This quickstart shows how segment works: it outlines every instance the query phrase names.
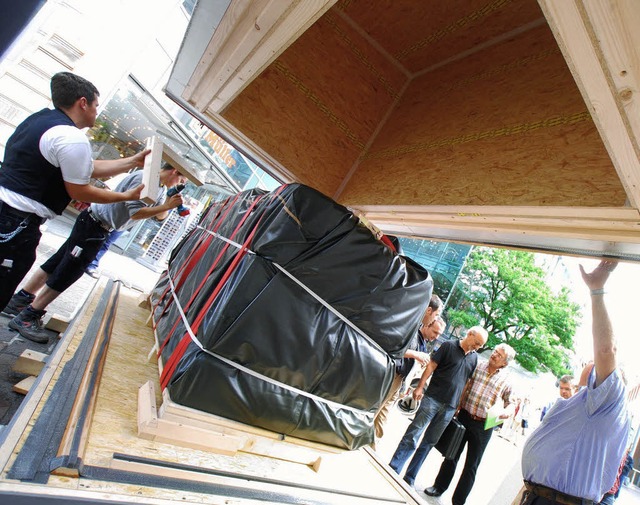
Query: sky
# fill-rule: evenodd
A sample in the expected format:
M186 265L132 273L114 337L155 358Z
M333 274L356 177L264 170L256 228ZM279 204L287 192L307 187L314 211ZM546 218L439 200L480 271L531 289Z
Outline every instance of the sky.
M618 358L628 374L637 368L637 342L640 337L638 333L640 314L640 297L636 290L640 285L640 264L621 262L611 275L606 285L606 291L605 300L611 319L618 346ZM565 257L565 263L568 267L573 282L571 287L574 300L584 306L582 323L575 335L576 351L584 360L593 358L591 322L590 297L589 290L583 282L578 265L582 264L588 273L599 264L599 260L581 258Z

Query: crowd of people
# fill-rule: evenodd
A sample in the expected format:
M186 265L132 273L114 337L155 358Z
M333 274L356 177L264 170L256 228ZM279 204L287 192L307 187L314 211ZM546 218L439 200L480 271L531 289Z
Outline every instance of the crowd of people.
M169 211L183 204L179 193L167 198L164 190L151 207L141 200L141 171L133 171L112 191L95 187L89 179L109 177L141 167L149 150L118 160L92 160L90 144L82 129L95 125L99 93L92 83L70 72L60 72L51 78L51 91L54 109L45 109L26 118L8 140L0 178L0 309L13 317L8 325L30 341L47 342L48 335L41 326L46 307L89 269L105 244L140 219L165 219ZM508 366L517 354L508 344L497 344L487 361L479 361L477 351L487 345L488 331L480 326L470 327L463 338L439 342L446 325L441 315L444 303L434 294L413 343L396 365L394 381L373 423L377 441L382 437L390 408L409 390L407 382L417 368L420 378L409 394L418 407L389 464L412 487L427 456L455 417L464 428L464 436L453 456L443 461L432 486L424 490L428 496L439 497L451 486L458 463L466 449L462 472L452 495L452 505L464 505L474 485L478 469L498 421L512 419L512 432L524 438L532 415L529 399L515 401ZM525 484L520 505L612 503L630 466L628 443L630 425L623 378L617 364L615 341L605 302L605 284L617 263L603 260L590 274L581 269L584 282L591 292L594 360L584 368L577 385L571 375L559 378L559 398L542 409L539 426L529 434L523 447L522 470ZM29 278L21 289L17 289L35 262L41 223L62 213L72 198L92 204L78 216L67 242ZM172 166L164 166L159 178L163 189L184 182L182 175Z
M611 504L619 494L621 485L633 464L629 449L630 419L623 376L617 365L615 339L604 299L606 281L618 263L604 260L590 273L580 267L583 280L591 294L593 361L585 366L578 382L570 374L558 378L558 398L541 407L538 415L527 396L516 398L507 366L515 359L515 350L506 344L497 344L487 361L479 361L476 351L485 346L488 334L481 326L470 328L462 339L447 340L435 346L428 357L418 356L423 370L419 383L409 390L413 401L420 402L388 465L412 488L430 450L437 444L455 416L456 424L464 426L462 441L453 455L443 460L432 485L423 490L427 496L439 497L451 486L459 460L466 449L464 465L451 499L453 505L465 504L474 485L478 468L494 431L499 430L516 445L524 442L522 453L522 471L524 483L520 496L520 505L577 504ZM413 348L423 352L428 326L441 319L441 305L433 304L433 299ZM404 372L418 358L408 352L397 363L393 398L406 389ZM443 333L439 326L435 334Z

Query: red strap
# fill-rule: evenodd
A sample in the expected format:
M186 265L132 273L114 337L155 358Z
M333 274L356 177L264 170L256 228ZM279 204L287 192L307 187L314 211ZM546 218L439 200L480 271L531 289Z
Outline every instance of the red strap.
M226 252L231 244L226 243L225 244L218 255L215 259L200 283L194 291L192 295L185 305L182 311L186 312L202 288L209 276L217 266L219 262ZM244 224L246 220L262 197L258 197L251 205L246 212L231 234L228 240L232 240ZM177 319L171 330L164 339L163 343L158 352L158 359L172 336L180 319ZM199 260L207 249L203 249L202 253L198 255L195 259ZM176 294L180 288L176 285ZM165 311L169 304L168 301L165 307ZM208 235L212 240L213 236ZM208 246L211 240L207 241Z
M196 335L201 324L217 296L228 280L242 259L249 252L249 246L255 235L259 225L264 216L264 212L258 220L239 251L236 254L234 258L196 318L191 326L191 332ZM179 362L185 354L191 339L189 332L185 332L184 336L174 350L165 364L160 379L161 388L165 389L168 385ZM275 191L270 194L273 199L278 194L288 185L282 185ZM248 210L242 221L251 213ZM232 236L238 231L240 224L233 233ZM163 347L167 344L165 340ZM252 205L257 204L256 200Z
M248 246L253 238L257 229L259 222L258 222L243 245L234 258L220 281L196 318L191 328L192 334L196 335L200 325L209 310L215 299L241 260L248 253ZM160 379L160 384L162 389L166 388L173 374L178 363L184 355L191 339L188 331L185 334L180 342L173 351L163 369Z
M177 269L175 277L177 279L176 290L184 283L197 261L193 262L193 256L197 255L198 259L203 255L212 239L211 235L203 232L191 253ZM225 214L221 218L220 214L229 201L228 197L220 208L211 225L215 225L214 231L218 229L231 208L232 208L239 196L238 193L227 208ZM153 312L169 292L170 286L168 284L153 308ZM167 302L158 318L162 317L172 302L173 296ZM155 330L155 322L154 327Z

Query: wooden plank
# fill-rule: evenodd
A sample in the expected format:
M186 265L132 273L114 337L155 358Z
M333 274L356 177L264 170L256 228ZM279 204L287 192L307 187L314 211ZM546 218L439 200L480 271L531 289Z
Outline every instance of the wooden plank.
M49 355L28 349L24 350L14 364L12 368L14 372L37 376L43 368Z
M291 44L314 22L334 4L336 0L293 0L286 2L278 0L233 0L215 31L204 53L206 56L201 59L183 93L183 97L201 111L211 108L215 112L219 112Z
M160 174L163 149L163 143L158 137L152 136L147 139L146 148L152 150L145 158L142 182L145 186L141 193L141 200L150 205L154 204L157 200L160 188Z
M30 376L13 385L12 390L13 391L19 394L26 395L30 390L34 384L36 380L36 376Z
M77 463L82 461L89 431L96 403L100 380L107 354L107 350L116 313L120 284L116 283L111 286L111 291L99 324L92 349L74 401L72 409L56 456L61 459L74 453L73 460L69 460L69 465L55 468L52 473L56 475L74 477L79 477L79 468ZM76 437L79 432L80 438Z
M89 297L70 327L56 347L53 353L49 358L47 366L40 375L40 379L34 390L23 402L20 410L12 420L12 429L5 437L3 443L0 447L0 470L4 473L9 466L11 458L15 457L24 441L29 425L35 412L43 402L43 398L50 385L61 372L62 364L72 357L74 352L68 352L75 335L80 332L80 328L85 327L97 303L99 293L104 289L107 279L102 277L95 285Z
M603 1L586 2L579 0L539 0L540 5L570 68L608 151L631 204L635 208L640 208L640 123L638 117L638 93L640 85L637 24L640 20L640 3L635 0Z
M358 205L356 209L368 215L375 213L393 215L397 213L428 214L467 215L492 216L511 216L556 218L583 218L609 220L625 220L636 221L640 219L640 213L637 208L625 207L571 207L543 206L537 207L527 206L455 205L457 206L440 205Z

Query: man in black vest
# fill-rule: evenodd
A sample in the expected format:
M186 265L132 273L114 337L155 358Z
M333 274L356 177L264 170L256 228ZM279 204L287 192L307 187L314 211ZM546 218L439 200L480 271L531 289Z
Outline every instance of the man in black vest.
M16 289L35 261L37 247L41 237L39 227L44 221L62 213L72 198L83 202L112 203L139 199L143 184L121 194L90 185L90 177L102 178L116 175L144 165L144 158L149 151L144 151L130 157L116 160L92 160L90 144L82 129L93 126L97 115L99 92L92 83L72 73L60 72L51 78L51 92L54 109L44 109L30 116L21 123L7 142L4 161L0 170L0 310L4 309Z

